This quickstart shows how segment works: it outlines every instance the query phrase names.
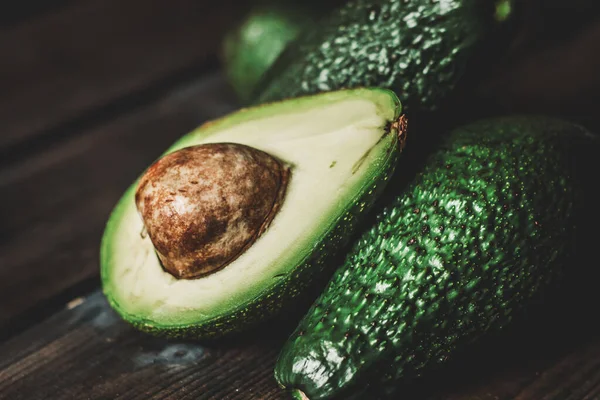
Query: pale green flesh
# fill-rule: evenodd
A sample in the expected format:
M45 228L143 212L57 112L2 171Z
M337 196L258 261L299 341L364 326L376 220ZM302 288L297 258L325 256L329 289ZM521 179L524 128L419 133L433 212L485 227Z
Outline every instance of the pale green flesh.
M178 280L161 268L150 239L141 235L143 224L134 204L135 182L126 192L111 216L102 243L101 262L104 291L115 308L128 319L164 327L172 327L198 324L233 311L263 295L283 277L308 258L339 219L356 201L364 187L373 182L384 167L397 140L393 132L386 132L386 125L399 116L400 106L393 93L383 90L358 89L308 97L239 112L190 133L173 145L167 152L197 144L215 142L231 142L242 143L267 152L291 166L291 176L282 206L269 227L250 248L232 263L217 272L199 279Z

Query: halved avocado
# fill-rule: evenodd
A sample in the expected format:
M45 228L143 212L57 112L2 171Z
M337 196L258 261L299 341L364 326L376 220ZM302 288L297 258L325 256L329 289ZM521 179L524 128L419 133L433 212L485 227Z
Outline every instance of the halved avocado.
M112 307L126 320L143 331L170 336L208 338L243 330L288 306L325 270L333 267L327 263L347 242L361 216L365 214L393 172L396 159L404 144L406 126L399 101L393 91L361 88L303 97L241 110L202 126L180 139L127 190L110 216L101 244L101 273L104 292ZM264 167L271 158L288 173L279 203L267 221L240 254L207 273L185 276L176 274L162 262L172 251L161 248L162 258L153 243L162 229L168 231L172 225L167 221L157 227L141 217L149 212L136 208L136 193L163 159L179 157L179 151L204 154L207 147L227 148L217 156L231 161L231 145L263 154L257 162ZM174 187L167 193L174 206L166 205L167 214L177 218L182 205L191 200ZM229 190L234 180L227 177L218 184ZM180 176L168 168L162 169L173 176ZM181 165L184 161L174 161L171 165ZM178 185L169 181L167 185Z

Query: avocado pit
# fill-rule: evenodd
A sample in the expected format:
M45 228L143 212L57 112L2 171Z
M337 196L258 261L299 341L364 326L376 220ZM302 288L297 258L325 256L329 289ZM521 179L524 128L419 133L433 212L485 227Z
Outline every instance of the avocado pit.
M290 173L289 167L265 152L246 145L234 143L210 143L184 148L166 155L151 165L140 180L135 196L136 206L164 269L178 279L195 279L220 270L244 253L266 229L278 211L283 201Z

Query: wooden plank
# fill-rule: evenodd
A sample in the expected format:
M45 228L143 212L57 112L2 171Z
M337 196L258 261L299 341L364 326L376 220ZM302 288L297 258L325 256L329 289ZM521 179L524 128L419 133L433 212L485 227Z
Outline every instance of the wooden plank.
M219 47L221 36L238 11L243 10L244 2L229 0L210 2L187 0L175 0L167 2L149 2L141 0L90 0L73 3L60 12L48 13L6 30L0 36L0 52L2 59L0 66L0 120L3 126L0 138L0 149L21 145L33 137L53 133L60 129L60 125L73 118L89 118L88 113L145 87L150 83L186 71L213 56Z
M4 282L0 291L0 326L7 324L9 319L51 298L81 281L97 276L99 241L109 213L124 190L169 144L201 123L230 111L235 107L230 91L220 76L214 74L160 94L147 105L106 124L91 128L55 146L48 146L44 152L20 161L0 170L0 190L2 194L0 214L0 282Z
M135 331L116 316L100 292L96 291L85 298L74 299L61 311L45 321L0 345L0 399L74 399L283 399L288 397L276 386L272 373L277 354L293 325L271 321L264 327L235 338L209 343L159 339ZM571 325L569 330L539 330L535 333L520 331L503 343L506 347L481 347L450 367L423 379L419 385L400 387L399 397L417 400L490 400L507 399L530 400L582 400L600 398L600 340L596 332L582 335L578 330L582 325Z
M61 312L35 328L0 346L0 399L26 399L188 399L282 399L271 372L281 338L256 339L252 341L223 343L216 345L201 345L188 342L160 339L137 333L115 316L100 293L96 292L79 305Z

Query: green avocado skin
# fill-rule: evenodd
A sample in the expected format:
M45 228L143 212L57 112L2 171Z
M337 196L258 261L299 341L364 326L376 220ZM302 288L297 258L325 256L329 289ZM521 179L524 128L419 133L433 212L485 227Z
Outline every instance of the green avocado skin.
M292 42L302 32L312 30L317 26L317 20L340 4L342 0L310 0L301 2L296 0L263 0L254 4L247 14L228 31L223 38L220 51L220 57L227 80L240 101L244 104L249 103L251 96L264 73L268 70L288 44Z
M365 86L375 86L394 90L405 106L405 110L418 109L428 111L436 109L440 103L455 87L462 76L468 60L497 27L496 0L351 0L318 22L318 28L302 33L299 38L287 47L258 85L252 99L254 103L269 102L324 91ZM507 5L512 0L503 0Z
M295 38L302 29L311 26L313 18L312 11L289 4L272 3L274 4L261 4L253 8L249 14L229 32L224 36L221 52L221 57L225 73L229 82L239 99L243 102L247 102L250 95L262 75L272 64L287 44Z
M415 178L379 210L372 226L355 243L344 262L282 349L274 372L280 385L290 390L301 390L309 399L350 398L402 397L395 392L399 383L421 376L445 363L469 344L504 328L549 290L573 263L574 244L580 221L587 218L582 207L585 198L580 183L585 170L580 170L582 149L594 148L598 154L598 140L577 125L546 117L500 117L476 122L454 130L429 158L425 166Z

